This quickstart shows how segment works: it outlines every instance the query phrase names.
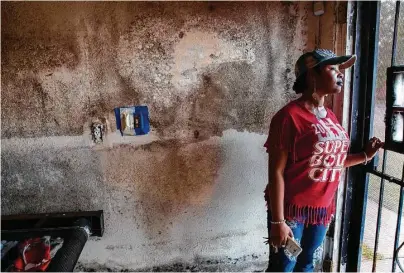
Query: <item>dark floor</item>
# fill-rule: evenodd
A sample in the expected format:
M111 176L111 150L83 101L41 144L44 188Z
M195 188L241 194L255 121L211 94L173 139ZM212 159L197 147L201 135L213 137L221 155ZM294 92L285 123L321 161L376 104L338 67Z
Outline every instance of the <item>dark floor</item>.
M267 261L254 255L248 255L236 259L226 258L220 260L212 259L195 259L193 263L183 262L179 261L168 264L146 268L130 268L110 267L106 265L94 264L96 263L88 264L83 264L79 261L76 266L75 271L88 272L161 272L239 272L243 271L248 272L264 272L267 266Z

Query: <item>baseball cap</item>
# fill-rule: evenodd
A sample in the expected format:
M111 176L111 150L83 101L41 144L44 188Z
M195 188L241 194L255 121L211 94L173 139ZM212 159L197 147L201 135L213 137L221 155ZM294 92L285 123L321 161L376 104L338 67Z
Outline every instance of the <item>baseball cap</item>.
M338 56L332 51L327 49L315 49L314 51L308 52L300 56L295 65L295 73L296 79L305 73L310 69L322 64L326 65L327 64L332 65L339 64L340 69L345 69L351 67L355 63L356 59L356 55Z

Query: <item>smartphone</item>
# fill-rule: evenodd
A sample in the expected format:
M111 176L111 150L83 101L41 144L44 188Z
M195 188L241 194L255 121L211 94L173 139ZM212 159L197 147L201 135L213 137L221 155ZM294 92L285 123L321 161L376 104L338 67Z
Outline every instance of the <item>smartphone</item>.
M286 249L295 257L296 257L302 252L302 248L300 246L293 238L289 237L288 236L287 242L285 248Z

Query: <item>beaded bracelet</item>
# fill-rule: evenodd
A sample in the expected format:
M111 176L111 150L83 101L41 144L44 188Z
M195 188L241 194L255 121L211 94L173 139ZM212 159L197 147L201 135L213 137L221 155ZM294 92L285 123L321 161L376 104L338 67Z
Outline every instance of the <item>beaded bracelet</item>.
M285 223L286 221L284 218L283 220L276 222L270 221L270 223L275 225Z

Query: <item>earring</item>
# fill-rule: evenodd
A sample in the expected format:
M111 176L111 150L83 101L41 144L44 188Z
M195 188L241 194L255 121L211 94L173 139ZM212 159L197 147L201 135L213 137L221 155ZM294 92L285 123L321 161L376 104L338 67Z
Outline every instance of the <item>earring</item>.
M316 82L314 79L313 84L313 89L312 98L317 102L319 101L318 94L316 92Z
M312 97L317 103L319 101L318 94L317 93L313 93L312 96Z

